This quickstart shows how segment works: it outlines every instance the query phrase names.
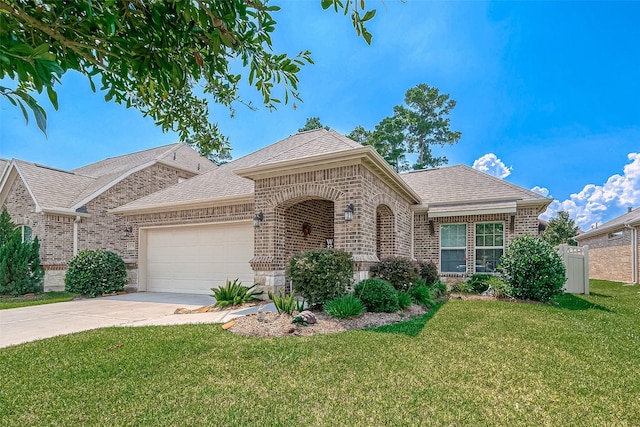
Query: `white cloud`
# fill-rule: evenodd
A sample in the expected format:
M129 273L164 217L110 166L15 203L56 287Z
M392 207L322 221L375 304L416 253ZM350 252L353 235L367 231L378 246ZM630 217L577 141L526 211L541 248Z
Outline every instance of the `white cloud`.
M498 178L503 179L510 175L512 168L507 166L493 153L488 153L475 160L472 167L476 169L494 176Z
M631 206L636 207L640 204L640 153L628 153L630 163L624 166L622 175L617 174L610 176L603 185L587 184L579 193L571 194L569 199L562 201L554 200L541 218L546 220L555 216L558 211L562 210L567 211L579 227L585 230L590 229L594 224L603 222L603 217L610 221L610 210L615 207L624 208ZM536 189L547 190L540 187L534 187L533 191L545 195Z
M545 197L548 197L549 195L549 191L547 188L538 186L535 186L530 190Z

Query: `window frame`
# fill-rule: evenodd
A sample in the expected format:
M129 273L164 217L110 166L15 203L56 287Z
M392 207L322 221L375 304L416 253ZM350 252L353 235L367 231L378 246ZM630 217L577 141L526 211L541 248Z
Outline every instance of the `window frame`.
M440 273L451 274L463 274L467 273L468 268L467 264L468 238L469 237L468 230L468 224L463 222L458 223L444 223L440 224L439 245L439 265ZM464 264L464 271L455 270L457 271L443 271L443 257L442 255L444 250L463 250L464 252L463 260ZM464 226L464 246L450 246L444 247L442 239L443 239L443 227L447 226Z
M27 225L24 225L20 224L22 225L18 225L13 229L20 229L21 242L24 243L29 243L33 242L33 228ZM25 240L25 230L28 229L29 231L28 235L29 239L30 240Z
M495 265L493 271L477 271L478 266L478 250L501 250L503 256L506 248L506 221L482 221L474 223L474 249L473 247L474 261L473 272L477 273L494 274L499 261L499 257L495 262ZM477 227L480 225L485 225L489 224L502 224L502 246L494 246L478 245L478 231ZM495 233L491 235L495 237Z

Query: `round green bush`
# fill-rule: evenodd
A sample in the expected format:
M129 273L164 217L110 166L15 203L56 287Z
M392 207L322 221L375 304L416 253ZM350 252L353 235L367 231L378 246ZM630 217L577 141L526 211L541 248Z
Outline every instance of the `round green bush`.
M307 302L310 307L322 307L325 303L345 294L353 279L353 263L351 254L346 252L332 249L321 249L293 256L289 263L287 272L288 278L292 281L294 290L300 294Z
M390 313L399 310L398 293L394 287L387 281L380 279L367 279L358 283L355 287L354 292L354 296L362 301L369 312L386 312Z
M334 300L327 302L324 307L324 312L335 318L348 318L358 316L364 312L365 308L361 300L351 295L345 295Z
M535 300L544 302L549 300L553 297L563 293L563 286L566 280L565 269L560 257L551 245L542 239L529 235L513 238L499 264L498 269L506 283L511 286L514 298Z
M405 291L412 287L416 280L420 279L420 269L417 263L409 259L398 257L383 258L378 265L371 269L371 271L375 277L386 281L392 284L394 288L400 291Z
M120 256L112 252L98 249L100 250L84 250L80 252L68 262L68 268L65 278L65 290L69 292L80 294L92 297L115 292L122 291L127 282L126 275L126 268L124 263Z

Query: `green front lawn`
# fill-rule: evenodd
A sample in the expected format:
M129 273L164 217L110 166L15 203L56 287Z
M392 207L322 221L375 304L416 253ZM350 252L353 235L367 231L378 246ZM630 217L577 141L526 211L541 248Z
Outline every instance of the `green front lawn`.
M63 291L61 292L49 292L39 293L32 296L0 296L0 310L30 306L69 301L76 297L78 295L64 291Z
M0 425L110 425L213 425L226 426L311 425L558 426L640 426L640 286L623 286L618 283L592 281L592 296L563 296L558 306L499 302L451 300L419 320L372 330L302 338L257 339L234 335L215 325L102 329L30 343L0 350Z

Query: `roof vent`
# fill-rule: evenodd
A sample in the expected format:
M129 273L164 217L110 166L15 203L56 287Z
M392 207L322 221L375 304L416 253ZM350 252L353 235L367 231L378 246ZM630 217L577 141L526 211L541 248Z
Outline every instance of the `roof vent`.
M631 213L633 211L633 207L629 206L628 208L627 206L628 212L629 213Z
M175 162L176 158L176 152L174 152L173 155L173 159Z
M86 205L84 205L76 209L76 213L88 213L88 211Z

